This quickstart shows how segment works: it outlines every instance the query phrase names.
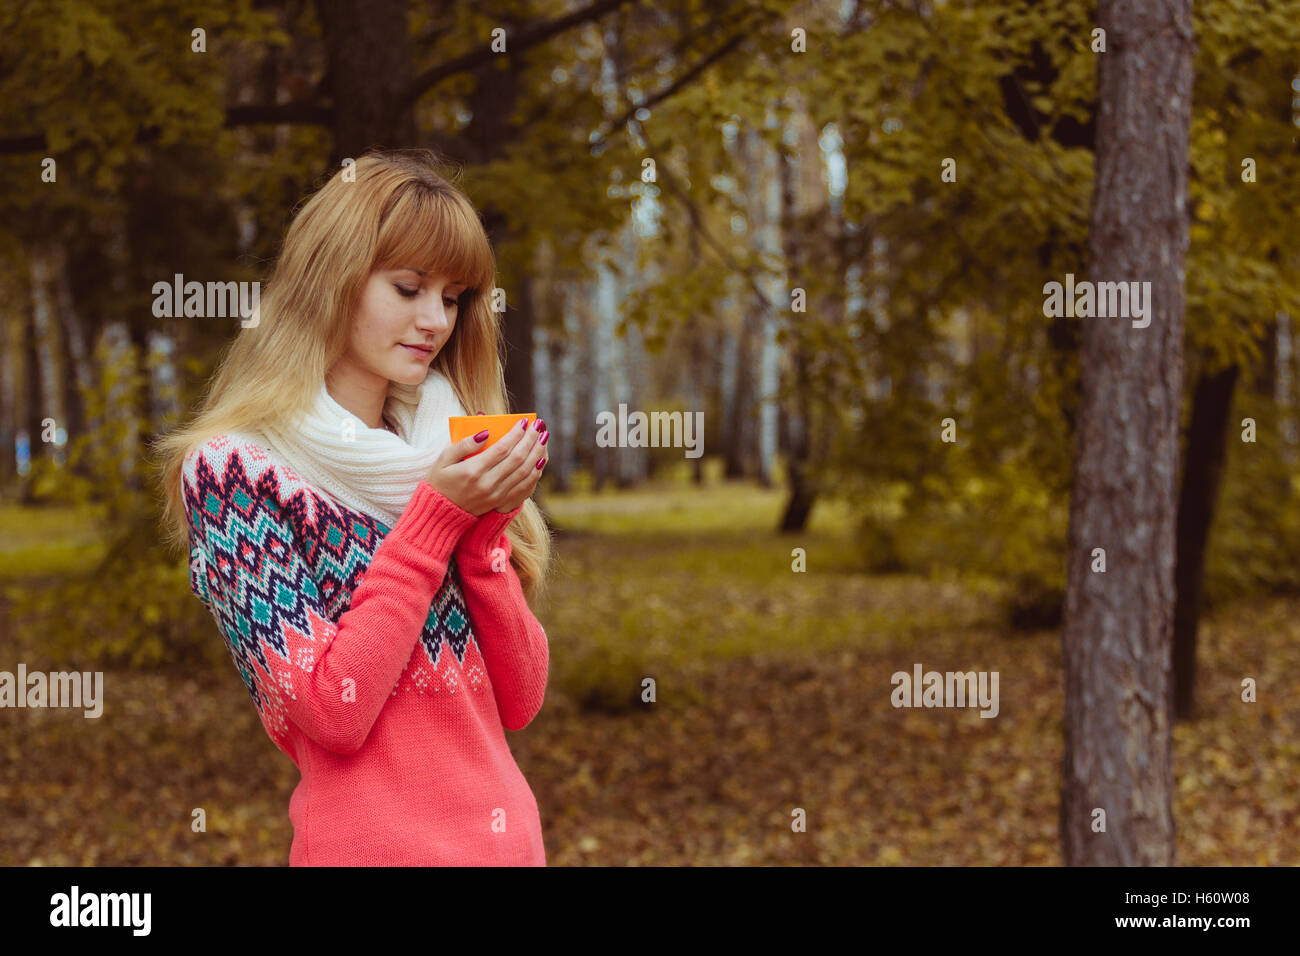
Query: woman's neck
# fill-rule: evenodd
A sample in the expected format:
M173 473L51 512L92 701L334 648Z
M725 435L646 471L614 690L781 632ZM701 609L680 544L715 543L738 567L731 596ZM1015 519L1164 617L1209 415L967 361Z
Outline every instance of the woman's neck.
M382 413L388 394L389 382L383 378L340 363L327 372L325 383L330 396L344 408L358 417L370 428L386 428Z

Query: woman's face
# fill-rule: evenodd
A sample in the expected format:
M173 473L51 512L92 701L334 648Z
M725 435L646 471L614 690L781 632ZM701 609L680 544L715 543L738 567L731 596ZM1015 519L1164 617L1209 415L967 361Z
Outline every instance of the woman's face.
M426 378L431 361L450 337L457 318L457 298L467 287L463 284L408 268L373 271L363 290L352 324L344 360L356 369L400 384L417 385Z

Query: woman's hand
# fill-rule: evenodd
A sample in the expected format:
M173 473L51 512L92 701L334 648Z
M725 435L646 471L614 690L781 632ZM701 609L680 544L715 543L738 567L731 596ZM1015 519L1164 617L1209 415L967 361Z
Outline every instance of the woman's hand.
M427 480L437 491L467 512L479 516L493 509L501 513L508 513L521 505L533 492L541 476L547 453L544 446L549 437L543 420L537 420L535 428L529 428L527 419L521 417L522 425L516 424L508 434L481 453L469 458L487 438L486 430L446 447L439 456Z

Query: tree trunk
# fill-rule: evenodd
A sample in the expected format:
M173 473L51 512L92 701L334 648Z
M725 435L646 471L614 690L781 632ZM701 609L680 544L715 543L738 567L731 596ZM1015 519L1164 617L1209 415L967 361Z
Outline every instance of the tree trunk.
M772 487L776 453L778 408L776 402L779 385L779 351L776 340L778 316L774 310L784 310L787 306L779 300L787 294L785 277L764 270L756 283L761 294L754 297L756 361L753 446L754 476L762 487ZM770 146L757 128L748 127L742 138L748 153L747 167L756 174L749 182L750 228L756 248L767 257L776 260L783 256L782 209L783 175L781 168L784 163L782 151ZM776 126L776 115L769 108L767 126Z
M533 346L534 310L532 282L527 275L521 275L517 286L518 294L503 315L503 334L506 350L505 372L510 409L526 412L537 411L537 401L533 365Z
M716 381L718 364L716 351L706 346L708 340L702 323L687 322L683 330L684 347L688 350L686 391L687 397L686 414L704 410L706 423L712 423L714 411L718 406L710 402L711 390L706 388L703 383ZM711 447L703 433L696 437L703 444L704 454L691 460L691 481L697 487L704 487L704 460ZM700 243L698 230L692 226L688 233L690 263L700 262ZM710 433L707 425L703 432Z
M60 381L69 377L65 357L59 354L58 320L51 290L54 269L48 245L31 250L29 257L33 310L33 326L36 336L36 348L40 368L42 421L47 417L54 422L53 443L44 442L44 428L32 439L34 448L37 441L50 445L45 451L58 464L64 463L63 450L57 446L57 429L68 429Z
M1290 316L1286 311L1280 311L1277 316L1278 365L1277 373L1278 387L1276 398L1279 407L1280 429L1283 441L1281 448L1283 460L1289 469L1294 467L1297 438L1294 408L1294 349Z
M17 358L17 350L13 341L15 333L13 318L8 306L13 300L6 297L0 309L0 494L7 490L16 475L15 441L17 430L17 415L18 401L15 387L16 382L15 362Z
M1195 388L1184 462L1177 518L1176 597L1173 639L1173 699L1175 720L1188 720L1194 716L1195 673L1197 634L1203 589L1206 547L1215 509L1225 457L1228 418L1239 371L1237 364L1212 374L1201 374Z
M728 479L748 478L755 474L758 425L756 391L759 386L757 374L759 339L762 333L763 319L759 304L748 293L739 301L743 317L738 337L735 341L736 369L732 426L733 442L728 449L726 475Z
M1130 0L1101 0L1097 24L1108 32L1109 52L1099 55L1097 151L1089 239L1092 281L1150 281L1149 326L1140 329L1122 317L1082 319L1081 394L1071 499L1067 589L1062 639L1065 675L1065 745L1060 826L1066 865L1170 865L1174 857L1172 726L1168 696L1174 599L1175 530L1182 365L1185 257L1188 238L1187 197L1188 146L1194 55L1190 0L1154 4ZM1105 572L1094 571L1094 548L1105 549Z
M94 388L93 374L83 322L77 309L71 287L66 250L61 245L54 249L55 286L54 291L56 307L67 352L65 362L71 366L73 374L64 376L65 404L69 442L75 436L82 436L89 425L86 419L84 396Z
M626 402L627 398L623 385L614 329L617 323L617 292L613 272L607 265L601 264L597 269L597 277L593 292L595 338L593 344L594 357L593 412L590 420L597 421L597 416L611 414L618 420L620 402ZM620 448L595 446L593 467L594 490L600 491L608 481L618 484L620 473L617 458L622 452ZM616 442L618 437L616 433L612 437Z
M787 466L790 493L778 527L781 533L798 533L804 531L816 500L816 489L812 477L812 444L810 437L813 421L809 365L813 358L801 332L803 314L792 314L787 340L795 343L791 355L790 368L793 384L790 413L782 417L788 429ZM794 220L796 209L794 173L789 156L780 151L780 189L783 250L791 276L802 276L805 264L802 252L805 243L798 236Z
M737 296L732 295L719 309L722 320L718 330L717 353L721 360L721 373L719 377L721 418L723 423L722 448L724 462L723 473L724 481L744 476L743 454L744 390L742 367L745 358L741 351L743 332L736 334L733 324L742 321L735 316Z
M414 77L408 20L409 4L403 0L318 0L317 8L324 35L329 93L333 101L333 147L332 164L336 169L344 157L358 158L370 147L399 148L417 145L413 109L400 107L402 96Z
M22 334L24 397L23 419L27 435L31 466L35 464L44 446L41 441L42 393L41 373L38 350L38 336L34 307L29 303L23 308ZM24 504L34 504L33 470L29 469L22 486L21 499Z
M143 476L138 470L139 455L153 443L157 436L152 384L152 362L153 358L149 330L142 321L132 320L127 325L132 358L136 372L125 411L136 419L137 425L130 460L131 475L127 485L134 490L141 490L144 486Z
M553 488L560 494L570 490L575 450L571 439L577 429L573 414L576 403L574 384L569 373L572 363L573 340L567 335L567 320L565 329L548 335L547 351L548 359L547 368L552 377L549 392L553 405L547 412L547 426L559 438L561 452L545 466Z

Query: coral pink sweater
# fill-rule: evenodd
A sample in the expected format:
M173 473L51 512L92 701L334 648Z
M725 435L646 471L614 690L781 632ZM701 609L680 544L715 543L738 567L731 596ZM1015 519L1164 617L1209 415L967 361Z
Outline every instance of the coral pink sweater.
M302 776L288 804L294 833L289 865L546 865L537 803L510 752L503 730L525 728L542 706L548 671L547 635L526 603L504 530L519 510L473 516L422 481L394 528L333 502L248 437L222 435L193 450L184 461L183 489L190 530L192 591L210 608L270 737L296 764Z

